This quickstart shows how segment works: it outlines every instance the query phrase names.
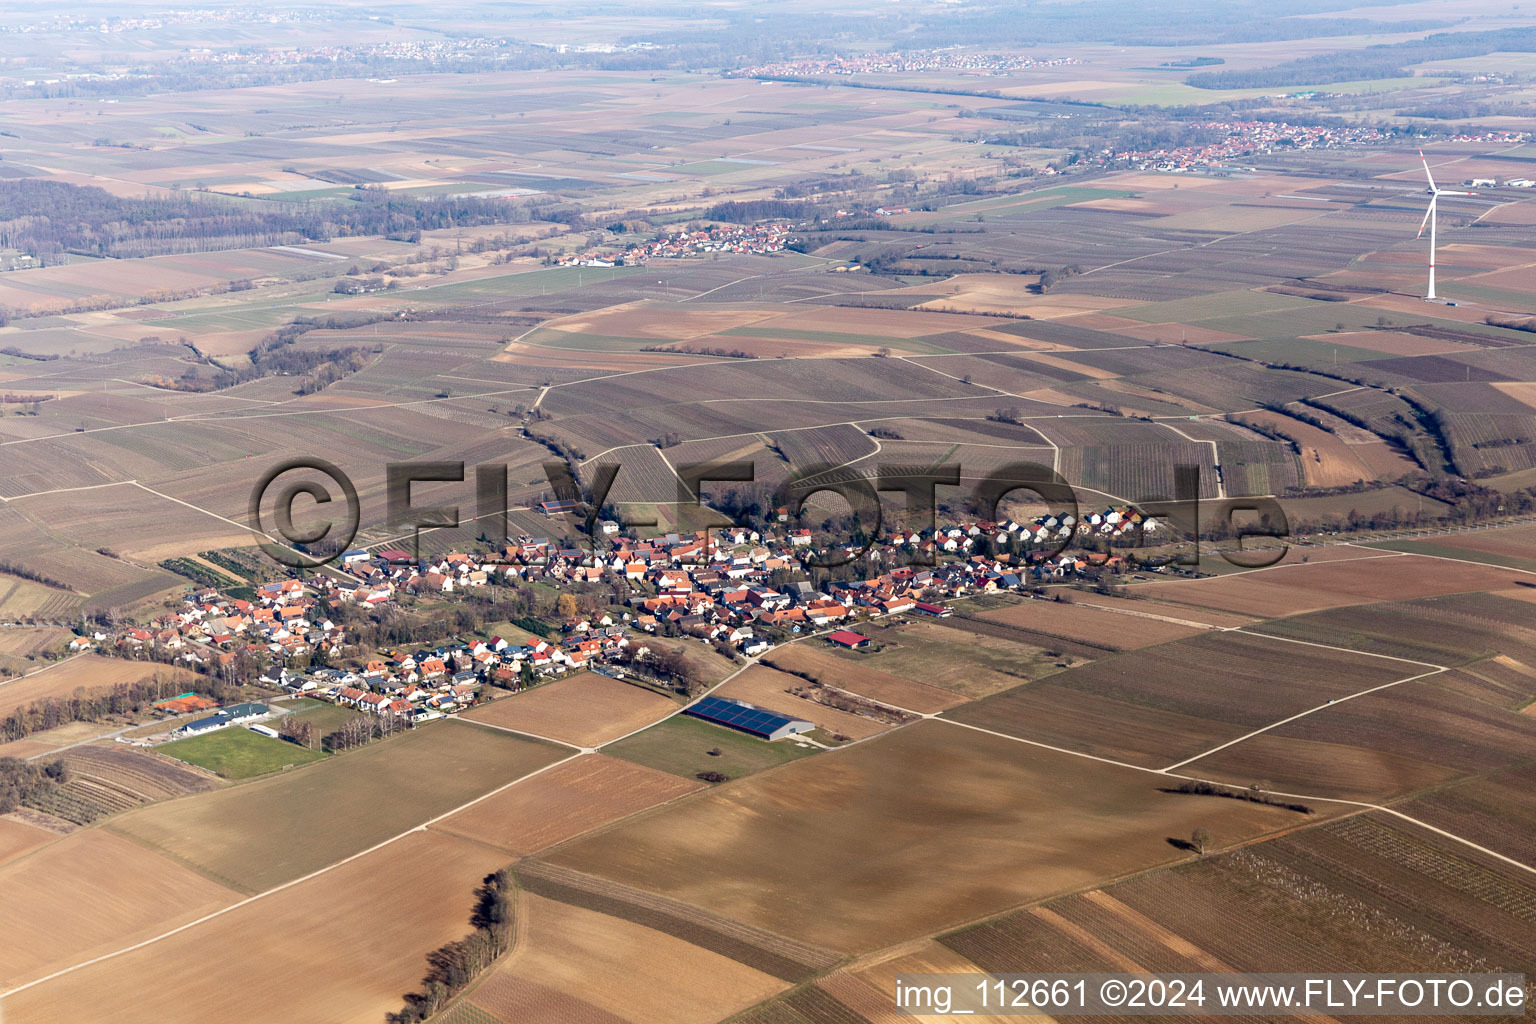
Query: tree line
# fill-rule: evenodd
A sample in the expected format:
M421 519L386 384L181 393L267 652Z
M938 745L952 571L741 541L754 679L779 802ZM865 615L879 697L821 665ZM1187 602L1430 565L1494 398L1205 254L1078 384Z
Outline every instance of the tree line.
M263 337L249 355L249 363L238 368L226 367L207 357L167 385L173 389L200 393L221 390L264 377L278 375L304 377L295 393L310 394L365 367L372 355L382 351L381 344L323 349L300 348L295 345L305 334L318 329L337 330L361 326L391 318L382 314L357 318L321 318L300 317ZM213 374L206 373L208 367L215 367Z
M149 679L117 684L108 689L78 692L68 697L47 698L16 709L0 721L0 739L10 741L24 738L31 734L76 721L93 722L111 716L141 711L153 702L182 694L188 690L186 681L163 673L157 673ZM241 695L237 686L216 676L211 676L200 688L221 704L238 700Z
M402 1009L385 1015L386 1024L416 1024L429 1018L466 987L510 947L514 912L512 903L513 881L509 871L504 868L484 877L474 892L475 901L470 920L473 930L465 938L447 943L427 955L428 970L420 990L406 995Z
M377 189L357 188L347 200L318 203L295 203L243 200L196 191L127 199L98 188L32 178L0 179L0 247L19 250L46 264L60 262L66 253L100 257L126 258L316 241L323 242L339 236L380 235L402 240L418 239L423 231L509 222L519 205L511 200L479 197L408 198Z
M0 758L0 815L7 814L24 805L36 805L69 779L68 769L62 760L54 760L45 765L16 758Z

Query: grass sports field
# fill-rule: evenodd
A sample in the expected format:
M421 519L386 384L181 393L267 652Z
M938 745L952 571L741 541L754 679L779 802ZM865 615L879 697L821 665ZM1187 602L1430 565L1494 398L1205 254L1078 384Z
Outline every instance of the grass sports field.
M322 759L326 756L322 751L309 749L236 726L166 744L156 748L157 752L211 770L228 779L245 779Z

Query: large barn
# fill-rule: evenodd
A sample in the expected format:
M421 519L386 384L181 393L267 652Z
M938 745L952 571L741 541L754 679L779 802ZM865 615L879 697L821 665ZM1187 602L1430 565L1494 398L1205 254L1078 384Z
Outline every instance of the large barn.
M684 711L689 715L769 740L775 740L809 731L815 728L814 723L798 719L745 702L711 696L704 698Z

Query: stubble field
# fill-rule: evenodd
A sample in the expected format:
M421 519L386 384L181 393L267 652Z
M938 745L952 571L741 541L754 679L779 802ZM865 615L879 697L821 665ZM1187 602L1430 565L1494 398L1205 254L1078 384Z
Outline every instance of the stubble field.
M492 844L518 855L529 855L618 819L704 788L705 784L602 755L589 755L564 763L478 803L434 825L434 829Z
M289 772L195 798L159 804L117 817L107 827L238 888L254 892L295 879L405 831L474 798L560 759L562 748L467 724L442 722Z
M467 719L586 747L608 742L649 724L676 709L677 704L655 692L592 672L583 672L568 678L556 680L494 701L467 714Z
M1225 843L1288 825L1298 815L1273 808L1162 793L1154 777L935 722L921 722L877 739L715 789L567 844L549 856L549 862L659 893L801 940L847 951L865 951L988 913L990 908L1049 896L1099 878L1177 861L1183 856L1165 840L1208 822Z
M468 1001L505 1024L527 1021L657 1024L710 1024L781 991L788 983L706 949L642 925L530 893L522 893L517 904L519 946L478 984Z
M504 854L463 840L428 832L415 834L319 876L250 903L173 936L40 985L4 1000L6 1020L15 1024L61 1020L110 1020L159 1024L265 1020L276 1014L287 1020L325 1020L345 1024L372 1024L400 1006L404 994L419 985L429 950L467 935L474 888L485 874L505 866ZM258 1000L251 989L253 978L262 982Z

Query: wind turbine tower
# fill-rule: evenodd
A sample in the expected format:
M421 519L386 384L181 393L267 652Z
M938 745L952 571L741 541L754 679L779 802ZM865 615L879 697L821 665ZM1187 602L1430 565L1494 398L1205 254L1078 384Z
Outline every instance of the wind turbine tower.
M1428 182L1429 205L1416 237L1422 237L1427 224L1430 235L1428 282L1425 300L1438 300L1435 284L1436 214L1438 198L1443 195L1452 196L1461 196L1476 195L1477 193L1441 189L1436 186L1424 155L1420 149L1420 154Z

